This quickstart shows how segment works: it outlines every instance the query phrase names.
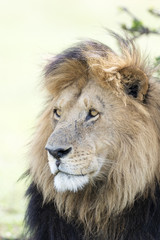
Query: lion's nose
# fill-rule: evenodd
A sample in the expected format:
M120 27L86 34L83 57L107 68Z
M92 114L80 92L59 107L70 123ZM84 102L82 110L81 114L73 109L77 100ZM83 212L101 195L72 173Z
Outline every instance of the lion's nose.
M66 156L67 154L71 152L72 148L71 147L67 149L59 148L58 148L54 150L48 147L46 147L46 150L55 158L59 160L61 158Z

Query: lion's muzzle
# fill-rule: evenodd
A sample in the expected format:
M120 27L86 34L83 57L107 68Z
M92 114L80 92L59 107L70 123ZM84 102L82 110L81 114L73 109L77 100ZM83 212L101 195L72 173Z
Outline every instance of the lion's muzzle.
M52 147L48 146L47 145L45 149L51 154L49 155L52 155L56 160L56 166L59 167L61 163L61 158L65 157L68 153L70 153L72 149L71 147L67 149L60 148L54 149Z

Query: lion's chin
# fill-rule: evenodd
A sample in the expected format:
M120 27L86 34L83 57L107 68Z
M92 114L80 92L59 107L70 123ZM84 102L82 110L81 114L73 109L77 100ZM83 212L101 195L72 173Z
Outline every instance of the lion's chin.
M59 172L54 178L54 185L55 189L59 192L63 192L68 191L76 192L82 189L89 181L89 177L87 175L83 176L69 175L62 172Z

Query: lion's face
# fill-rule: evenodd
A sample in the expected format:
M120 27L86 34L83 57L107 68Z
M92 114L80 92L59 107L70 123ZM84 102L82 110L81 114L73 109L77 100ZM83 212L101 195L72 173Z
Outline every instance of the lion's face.
M46 147L48 151L48 158L51 171L55 176L54 179L54 186L59 191L67 191L65 190L75 191L79 190L98 174L103 164L107 157L106 150L105 150L111 138L109 131L105 127L107 118L108 118L106 109L111 107L110 104L104 101L106 94L100 86L95 86L92 81L82 90L82 94L75 88L73 86L63 91L54 104L53 109L53 119L55 126L55 128L48 140ZM105 138L104 139L103 134L109 137ZM104 132L105 128L107 132ZM103 129L103 132L100 130Z
M51 172L54 176L54 185L57 191L63 192L67 190L76 191L83 188L87 184L93 181L105 172L105 176L112 164L116 162L116 155L119 151L120 145L118 136L121 135L121 141L124 137L126 141L128 135L131 138L136 136L137 129L133 121L134 117L132 112L132 124L130 127L130 113L122 100L99 85L95 81L90 81L83 89L81 92L74 86L72 86L63 91L56 99L53 104L53 116L52 118L54 129L48 140L46 147L48 154L49 165Z

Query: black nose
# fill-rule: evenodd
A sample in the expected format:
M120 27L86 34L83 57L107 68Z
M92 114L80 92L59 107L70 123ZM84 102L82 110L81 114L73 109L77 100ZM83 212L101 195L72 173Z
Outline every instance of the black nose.
M67 149L59 148L54 150L50 148L46 147L46 149L54 158L59 159L66 156L70 151L71 153L72 148L71 147Z

